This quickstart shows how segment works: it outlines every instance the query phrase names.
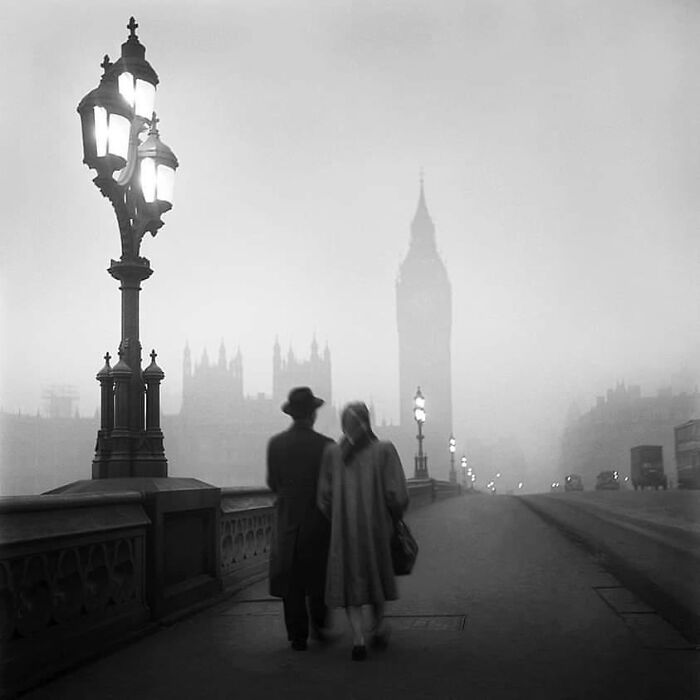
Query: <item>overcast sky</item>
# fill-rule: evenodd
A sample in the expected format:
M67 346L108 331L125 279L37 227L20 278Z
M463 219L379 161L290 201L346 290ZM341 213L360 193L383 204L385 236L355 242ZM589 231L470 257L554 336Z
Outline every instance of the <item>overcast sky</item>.
M187 340L197 359L205 347L215 357L220 341L243 352L246 393L270 392L273 340L306 357L313 334L332 349L334 402L373 398L379 417L399 417L395 283L418 197L419 169L424 167L426 197L453 289L453 361L455 434L461 442L512 432L524 440L560 418L573 398L585 409L619 379L653 393L684 365L695 371L700 357L698 234L700 230L700 3L669 0L390 2L210 2L130 2L4 0L0 38L3 85L0 111L2 332L0 403L5 410L37 411L45 385L64 383L78 387L82 414L94 413L99 397L95 374L107 349L115 356L119 340L120 291L105 269L121 253L115 217L83 163L77 103L99 80L104 53L116 59L132 13L148 59L160 76L157 104L161 137L179 157L175 204L158 236L141 247L156 272L143 284L141 333L145 356L154 346L164 367L164 411L179 411L182 352Z

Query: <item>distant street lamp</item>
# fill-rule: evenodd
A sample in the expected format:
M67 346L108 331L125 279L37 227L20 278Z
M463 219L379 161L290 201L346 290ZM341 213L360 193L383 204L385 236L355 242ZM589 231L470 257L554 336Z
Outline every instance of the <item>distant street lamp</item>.
M449 440L450 464L449 481L452 483L457 483L457 477L455 469L455 460L456 440L451 433Z
M420 386L418 386L416 394L414 398L414 418L417 424L418 430L417 438L418 442L418 453L415 458L415 463L414 478L419 479L424 479L428 478L427 457L423 452L423 441L424 437L422 433L422 426L426 419L425 404L425 399L421 392Z
M108 272L121 283L121 338L118 362L111 368L109 353L105 357L105 365L98 374L102 395L102 413L92 473L94 478L141 476L167 476L167 467L160 424L159 385L164 375L155 362L155 352L151 353L151 363L142 373L139 328L139 285L153 273L149 261L140 255L141 240L148 231L154 236L163 224L161 215L172 208L174 179L178 161L172 151L160 141L154 109L158 76L145 58L145 49L136 35L137 24L132 16L128 25L129 37L121 48L121 57L113 64L106 55L101 65L104 71L99 85L81 100L78 109L82 124L84 163L98 173L93 182L114 207L121 240L121 256L118 261L112 260Z
M463 485L467 488L467 459L465 455L463 454L461 458L461 465L463 481Z

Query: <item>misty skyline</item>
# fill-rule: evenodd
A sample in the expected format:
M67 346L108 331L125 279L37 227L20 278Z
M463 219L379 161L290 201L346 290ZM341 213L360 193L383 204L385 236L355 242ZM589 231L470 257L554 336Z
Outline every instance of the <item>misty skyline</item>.
M8 69L0 120L5 166L0 177L4 233L0 238L1 314L0 403L5 410L37 411L43 386L63 383L79 387L81 414L92 415L100 398L94 375L119 343L119 290L106 270L120 246L112 208L91 183L92 173L83 164L77 103L99 81L102 55L118 56L130 13L160 82L156 101L161 138L178 156L175 202L162 230L141 247L155 271L141 293L141 335L145 359L153 347L164 370L163 411L177 413L181 391L182 354L187 341L196 360L206 346L211 359L223 338L230 353L241 346L246 394L271 393L273 342L306 358L313 336L332 353L334 403L357 399L374 402L378 418L399 421L395 283L418 199L420 169L424 168L426 200L453 292L453 412L459 452L469 440L515 434L528 448L562 422L572 399L585 411L617 381L641 385L644 394L653 394L681 370L698 377L700 342L698 260L700 95L698 87L700 7L685 2L449 2L433 8L417 2L239 3L134 2L128 8L73 2L9 2L0 36L0 55Z

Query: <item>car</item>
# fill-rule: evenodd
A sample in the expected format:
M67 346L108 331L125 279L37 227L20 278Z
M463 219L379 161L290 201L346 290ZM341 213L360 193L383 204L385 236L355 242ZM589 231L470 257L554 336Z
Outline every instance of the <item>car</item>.
M566 492L573 491L583 491L584 489L582 479L579 474L570 474L565 477L564 488Z
M604 470L599 473L596 479L595 490L619 490L620 488L619 475L617 471L611 470Z

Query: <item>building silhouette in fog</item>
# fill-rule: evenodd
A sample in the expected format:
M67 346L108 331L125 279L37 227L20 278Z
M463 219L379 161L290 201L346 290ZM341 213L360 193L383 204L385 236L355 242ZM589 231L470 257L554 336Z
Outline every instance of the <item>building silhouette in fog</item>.
M312 342L308 359L298 359L290 346L284 358L279 342L275 341L272 354L272 396L262 393L252 396L245 395L243 385L244 374L243 359L240 349L229 360L224 343L220 345L216 361L212 363L205 348L198 363L193 361L189 346L185 347L183 358L183 387L181 411L178 415L163 417L166 451L169 461L171 475L189 474L221 486L264 484L266 443L271 435L286 428L291 420L279 409L293 386L307 385L327 403L319 411L316 427L319 431L334 435L338 433L336 413L332 406L331 355L328 346L321 353L315 337Z
M584 487L589 489L594 487L597 474L604 470L617 470L623 479L630 474L630 451L633 446L643 444L662 445L665 470L671 480L675 481L676 473L674 438L674 427L699 416L700 396L696 388L675 394L671 388L660 389L655 396L643 396L639 386L628 386L619 382L614 389L608 389L605 396L598 396L594 407L581 415L574 407L570 410L562 438L559 472L562 477L570 473L578 473L583 477Z
M273 349L273 399L280 403L286 400L289 392L293 387L302 386L308 386L330 406L332 399L331 363L330 352L327 343L321 355L315 336L312 341L310 358L306 360L297 360L290 346L285 360L282 357L281 348L277 339Z
M424 450L428 457L428 469L431 477L445 479L448 475L444 467L449 463L448 442L453 428L452 417L451 337L452 321L452 291L446 268L437 249L435 227L427 207L422 176L418 204L411 226L408 252L400 266L396 287L396 306L399 342L399 386L401 443L405 470L412 476L416 426L413 415L413 401L418 385L426 400L426 414ZM413 450L409 453L409 446L413 437Z
M43 390L44 407L34 415L6 412L0 409L0 496L38 494L70 482L84 478L89 471L95 447L95 437L100 424L97 412L91 417L80 417L76 407L79 395L73 386L53 385Z

